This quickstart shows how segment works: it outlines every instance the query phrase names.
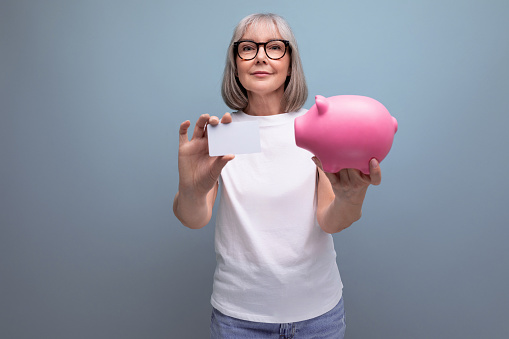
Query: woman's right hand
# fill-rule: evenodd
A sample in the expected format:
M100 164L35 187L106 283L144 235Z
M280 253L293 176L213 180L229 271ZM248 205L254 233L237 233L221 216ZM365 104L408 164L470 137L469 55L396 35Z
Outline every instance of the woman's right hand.
M207 124L214 125L221 123L229 123L233 120L230 114L226 113L220 121L218 117L205 114L200 116L196 123L191 140L189 140L187 131L191 124L189 120L184 122L180 125L179 138L178 166L179 174L179 190L180 194L187 194L197 197L202 197L210 192L215 186L218 181L221 171L228 162L234 158L234 155L229 155L214 157L209 157L208 145L208 141L206 129Z

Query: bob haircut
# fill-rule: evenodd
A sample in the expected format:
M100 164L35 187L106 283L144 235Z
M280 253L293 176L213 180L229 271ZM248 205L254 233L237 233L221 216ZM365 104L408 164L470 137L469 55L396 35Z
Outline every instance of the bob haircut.
M248 27L252 24L255 29L261 25L265 25L266 28L272 29L275 35L279 33L284 39L289 41L289 45L288 52L291 58L290 68L291 72L285 82L284 94L282 99L281 106L284 112L290 112L299 110L304 104L308 95L308 90L299 54L296 40L288 23L281 17L275 14L269 13L265 14L252 14L242 19L235 28L227 53L226 62L223 77L221 93L224 101L229 108L236 110L244 110L248 105L248 99L247 92L236 76L236 57L233 44L240 39L245 33Z

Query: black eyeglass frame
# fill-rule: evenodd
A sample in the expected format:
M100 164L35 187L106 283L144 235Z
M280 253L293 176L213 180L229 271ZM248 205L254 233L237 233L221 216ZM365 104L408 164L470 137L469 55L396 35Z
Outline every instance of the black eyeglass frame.
M263 43L258 43L254 41L250 40L240 40L236 42L235 41L233 45L234 47L234 53L239 56L240 59L248 61L249 60L253 60L257 55L259 51L260 46L263 46L264 48L265 53L268 58L272 60L278 60L284 57L290 46L289 42L288 40L278 39L273 39ZM275 41L279 41L283 42L285 46L285 50L282 56L278 58L271 58L268 54L266 48L266 44L270 43ZM255 54L252 58L246 59L241 57L238 50L239 44L245 42L249 42L254 43L257 47L256 53Z

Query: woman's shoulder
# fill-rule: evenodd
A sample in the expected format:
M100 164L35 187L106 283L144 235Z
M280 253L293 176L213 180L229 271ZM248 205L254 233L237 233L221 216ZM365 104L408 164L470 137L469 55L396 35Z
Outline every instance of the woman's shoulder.
M306 112L307 114L308 109L304 108L303 108L299 109L300 110L294 112L296 116L300 116L305 114Z

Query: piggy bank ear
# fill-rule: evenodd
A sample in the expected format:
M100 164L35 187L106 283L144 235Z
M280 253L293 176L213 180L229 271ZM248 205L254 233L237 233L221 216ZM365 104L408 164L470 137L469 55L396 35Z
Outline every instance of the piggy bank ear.
M329 104L326 98L320 95L316 95L315 97L315 101L317 108L318 112L320 115L325 113L328 109Z

